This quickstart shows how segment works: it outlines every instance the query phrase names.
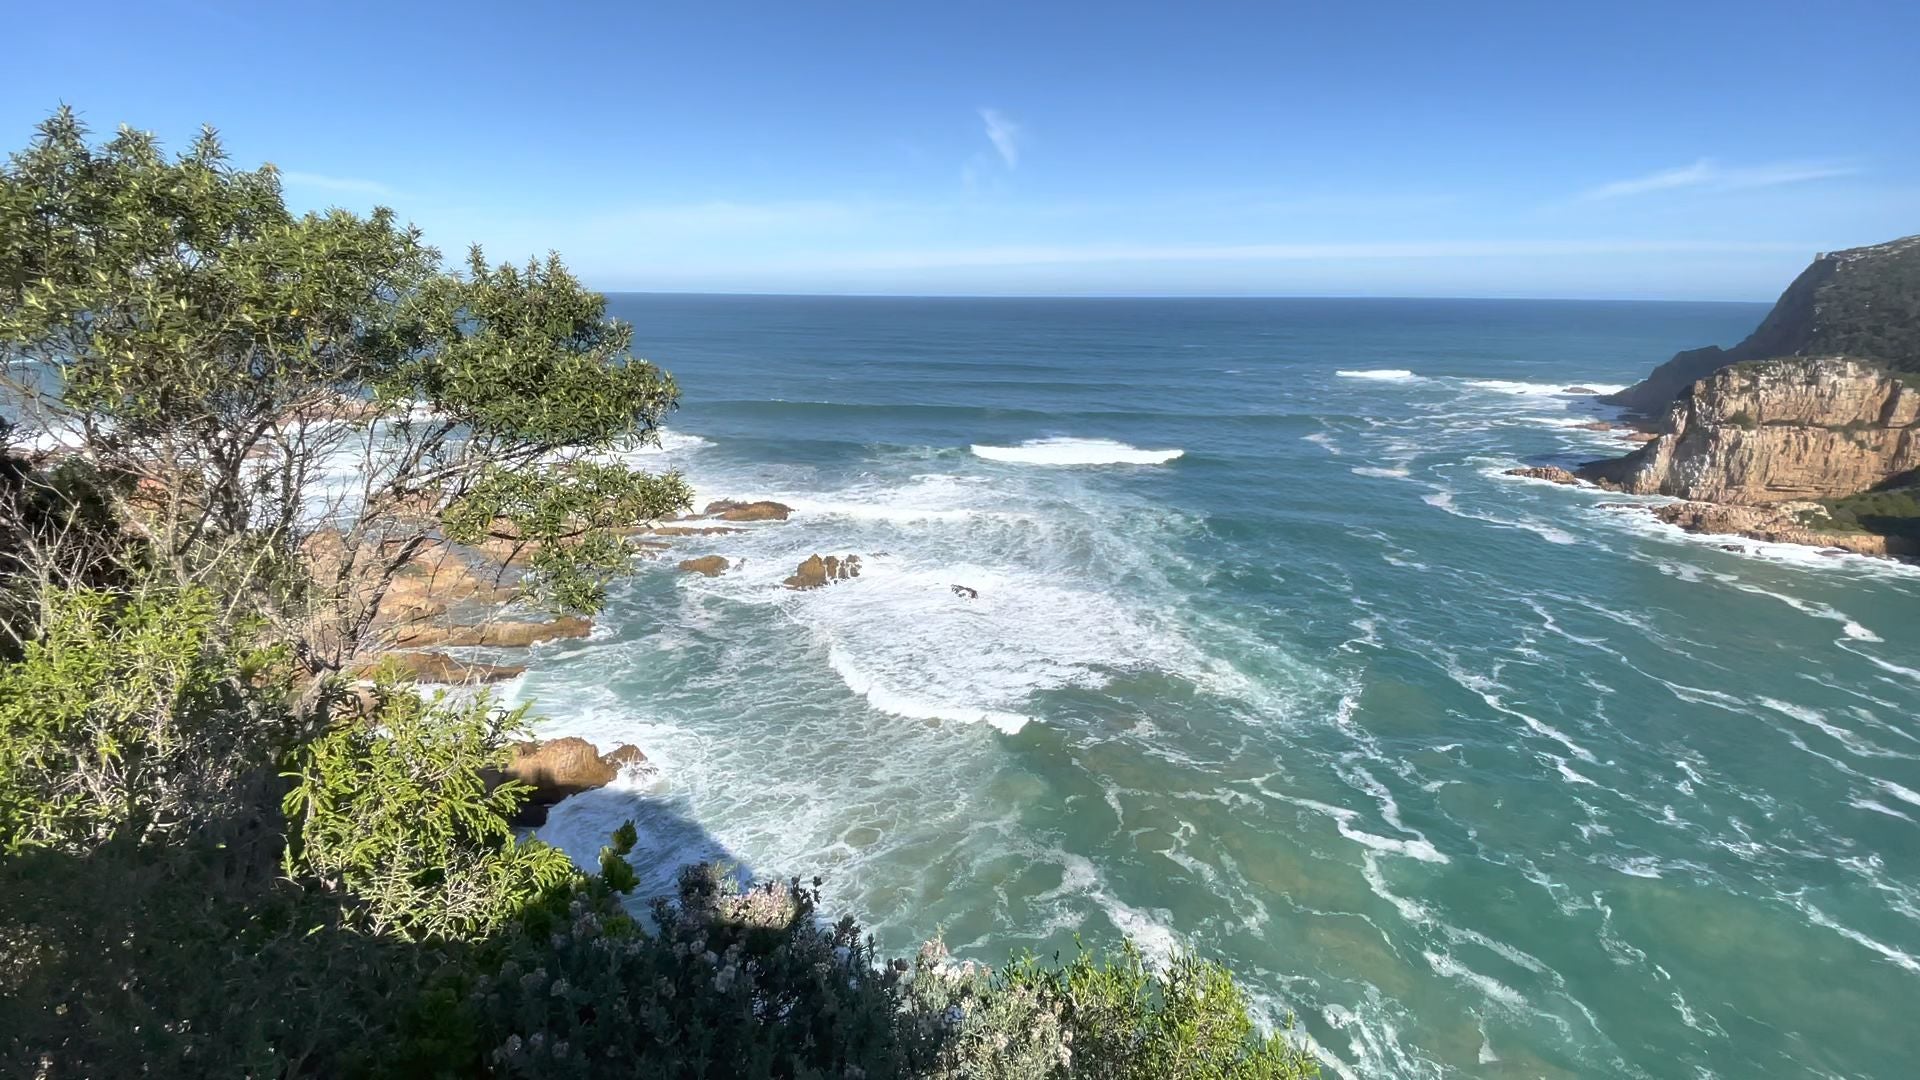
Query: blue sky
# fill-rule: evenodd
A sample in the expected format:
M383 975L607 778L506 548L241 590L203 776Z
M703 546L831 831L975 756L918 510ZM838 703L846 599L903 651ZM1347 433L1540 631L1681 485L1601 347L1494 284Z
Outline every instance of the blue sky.
M392 205L450 253L478 240L497 258L555 250L600 289L790 292L1530 296L1771 299L1815 252L1920 232L1920 4L1907 0L1711 3L960 3L856 2L260 4L148 0L117 5L22 3L5 17L14 44L0 96L0 130L14 149L58 102L72 103L100 132L128 122L181 146L201 121L219 126L237 160L276 162L297 207Z

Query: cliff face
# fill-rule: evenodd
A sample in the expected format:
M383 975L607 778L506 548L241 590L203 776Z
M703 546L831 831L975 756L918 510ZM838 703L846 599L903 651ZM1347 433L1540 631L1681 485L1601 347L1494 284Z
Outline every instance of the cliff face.
M1646 379L1601 401L1629 408L1643 417L1657 419L1666 414L1670 403L1695 382L1729 365L1793 355L1845 355L1879 360L1895 370L1920 371L1920 235L1884 243L1821 255L1789 285L1763 323L1746 339L1730 350L1712 346L1683 352L1654 370Z
M1775 360L1720 369L1698 382L1670 406L1664 434L1626 457L1589 464L1580 470L1581 477L1635 494L1660 494L1707 502L1761 504L1846 496L1868 489L1899 473L1920 468L1920 391L1878 365L1840 357L1806 357Z

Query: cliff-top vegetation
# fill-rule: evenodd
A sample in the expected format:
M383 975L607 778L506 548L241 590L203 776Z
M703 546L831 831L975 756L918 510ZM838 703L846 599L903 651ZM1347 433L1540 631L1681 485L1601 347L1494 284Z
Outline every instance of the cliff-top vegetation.
M679 393L665 372L630 355L632 333L554 257L520 266L490 263L478 249L453 268L389 211L290 213L272 168L236 168L210 130L177 157L131 129L99 142L63 109L0 172L0 981L0 1074L28 1076L478 1076L1148 1078L1303 1077L1317 1070L1285 1034L1256 1030L1245 994L1222 967L1187 955L1153 967L1129 947L1052 962L1019 956L991 970L951 960L936 943L910 958L884 959L854 921L823 913L819 881L742 883L713 867L686 867L674 896L637 898L632 825L611 836L594 873L508 824L528 791L499 772L531 717L478 696L424 696L389 665L358 681L389 645L378 613L399 580L455 543L493 559L522 603L590 614L635 559L629 529L685 508L691 494L680 478L632 469L621 452L650 440Z

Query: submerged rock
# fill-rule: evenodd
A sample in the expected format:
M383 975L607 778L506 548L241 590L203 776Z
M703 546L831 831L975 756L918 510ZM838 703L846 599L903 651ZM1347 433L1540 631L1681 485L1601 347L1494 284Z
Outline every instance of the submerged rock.
M1505 475L1544 480L1555 484L1576 485L1581 483L1581 479L1567 470L1556 466L1539 466L1537 467L1524 467L1505 470Z
M716 555L711 555L682 560L677 566L680 571L700 574L710 577L718 576L730 567L730 563L726 558Z
M799 564L795 573L784 581L786 587L797 590L813 589L825 586L831 582L847 580L859 575L860 561L859 556L851 554L844 557L832 556L823 557L816 554Z
M1561 392L1565 394L1574 395L1599 396L1600 391L1589 387L1581 386L1573 386L1564 388Z
M704 516L726 521L744 521L787 520L792 511L791 507L772 501L739 502L732 500L720 500L708 503L703 512Z
M979 593L977 589L968 586L955 584L949 586L955 594L970 600L979 598Z

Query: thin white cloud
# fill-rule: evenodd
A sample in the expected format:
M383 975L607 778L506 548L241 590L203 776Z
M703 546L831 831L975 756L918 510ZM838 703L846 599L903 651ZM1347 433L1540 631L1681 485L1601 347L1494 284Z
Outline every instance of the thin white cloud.
M1009 171L1018 167L1022 128L999 109L984 107L977 111L985 126L985 133Z
M1860 171L1857 167L1829 162L1810 161L1773 163L1750 166L1723 166L1711 159L1703 158L1691 164L1600 185L1580 193L1579 198L1588 201L1612 200L1656 192L1689 189L1712 191L1727 191L1770 187L1854 175Z
M280 171L280 178L285 185L335 192L381 196L393 195L392 189L383 183L371 180L346 177L340 177L301 171Z
M1105 264L1443 259L1480 259L1672 254L1811 254L1816 245L1801 242L1629 241L1492 241L1268 244L1167 244L1013 245L961 249L858 252L820 255L801 265L840 271L885 271ZM781 263L761 263L754 269L775 269Z

